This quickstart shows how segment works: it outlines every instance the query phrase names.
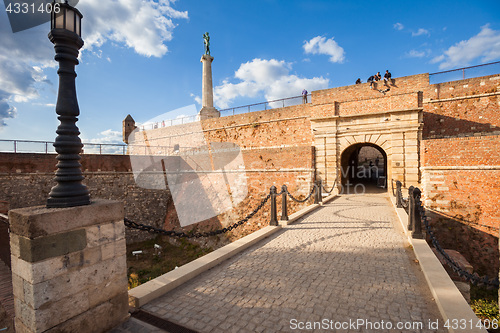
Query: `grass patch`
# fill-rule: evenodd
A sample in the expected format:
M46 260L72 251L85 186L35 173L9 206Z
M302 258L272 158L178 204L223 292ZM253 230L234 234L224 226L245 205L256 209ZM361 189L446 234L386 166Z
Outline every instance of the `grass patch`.
M471 284L470 292L471 298L470 306L478 318L480 318L483 322L488 320L490 324L494 319L497 324L500 320L498 301L498 289L488 289L485 287L476 286ZM500 332L500 330L496 329L488 329L489 332Z
M212 248L204 248L198 245L191 243L184 239L178 239L175 245L171 244L166 236L159 235L154 239L127 245L127 260L129 289L133 288L170 271L196 259L212 251ZM143 253L136 256L131 253L134 251L143 251ZM161 249L155 249L155 244L161 245Z

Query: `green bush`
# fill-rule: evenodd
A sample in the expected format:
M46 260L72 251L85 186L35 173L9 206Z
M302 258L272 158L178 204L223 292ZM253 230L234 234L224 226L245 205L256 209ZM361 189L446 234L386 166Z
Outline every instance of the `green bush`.
M483 299L471 300L471 307L477 316L481 319L487 319L491 320L495 319L500 320L499 312L498 301L494 300Z

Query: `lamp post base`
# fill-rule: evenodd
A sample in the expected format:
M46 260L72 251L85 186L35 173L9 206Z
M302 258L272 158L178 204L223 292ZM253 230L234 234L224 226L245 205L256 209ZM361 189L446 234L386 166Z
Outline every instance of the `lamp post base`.
M89 195L85 195L87 196L81 196L73 198L48 198L47 201L46 207L49 208L64 208L71 207L88 205L91 203Z

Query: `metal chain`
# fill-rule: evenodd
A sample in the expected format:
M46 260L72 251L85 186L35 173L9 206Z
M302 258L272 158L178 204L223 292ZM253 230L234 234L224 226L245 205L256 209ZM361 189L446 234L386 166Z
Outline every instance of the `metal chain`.
M331 189L328 191L324 185L322 183L322 187L325 192L325 193L330 194L332 193L336 186L336 182L335 181Z
M124 219L125 224L128 228L132 228L153 233L156 233L168 236L180 238L196 238L213 236L228 232L234 229L248 221L251 218L264 206L269 199L271 195L269 193L254 210L243 219L235 223L230 226L220 229L212 231L200 233L199 232L193 233L188 232L188 233L171 230L166 230L143 224L135 222L127 218Z
M488 279L488 276L480 276L476 273L472 274L466 271L451 258L444 250L439 243L434 234L431 228L427 217L425 214L425 210L421 203L420 198L417 196L415 204L420 211L421 220L422 220L433 245L440 254L444 257L447 264L461 277L466 279L466 281L471 282L475 285L484 285L490 288L499 288L499 281L498 277L491 280Z
M287 193L291 200L292 200L299 203L303 203L310 199L310 198L315 191L317 185L315 183L314 185L311 190L311 191L307 197L305 199L301 200L296 199L287 189Z

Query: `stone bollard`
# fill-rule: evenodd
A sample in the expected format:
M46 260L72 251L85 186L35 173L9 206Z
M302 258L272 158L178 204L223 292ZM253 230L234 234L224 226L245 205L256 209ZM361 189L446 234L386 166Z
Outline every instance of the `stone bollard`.
M407 230L413 230L414 220L413 222L414 216L414 211L415 207L414 194L413 195L414 187L412 186L410 186L408 190L408 221Z
M281 221L288 221L289 219L287 211L287 187L286 185L282 185L282 208Z
M276 186L272 185L270 191L271 209L270 226L276 226L278 225L277 214L276 200L277 190Z
M128 316L128 300L125 233L123 203L114 201L96 200L90 205L67 208L56 208L48 209L43 206L9 210L13 285L15 309L15 320L16 332L105 332L124 321Z
M413 225L412 238L423 239L424 235L422 231L422 224L420 211L421 201L421 192L420 190L417 186L413 191L413 196L414 198L413 203L414 205L412 222Z

